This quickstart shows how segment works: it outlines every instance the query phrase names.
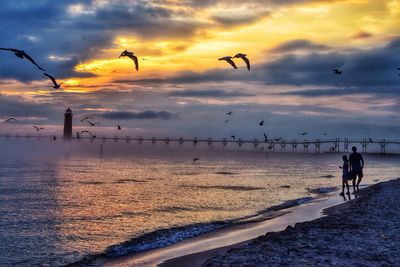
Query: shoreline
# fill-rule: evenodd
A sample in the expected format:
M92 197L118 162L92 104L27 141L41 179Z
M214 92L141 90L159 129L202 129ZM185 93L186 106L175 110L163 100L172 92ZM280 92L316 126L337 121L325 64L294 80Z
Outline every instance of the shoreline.
M244 220L243 222L194 237L186 239L178 243L165 247L119 257L115 258L101 257L90 263L91 266L179 266L177 262L183 259L182 266L187 266L186 257L190 258L190 266L197 266L201 264L193 265L195 257L201 259L210 252L215 251L224 252L229 249L238 245L243 245L263 235L267 232L275 232L284 230L289 225L293 225L300 222L313 220L325 216L322 210L346 202L342 197L338 195L338 189L333 192L319 195L310 201L294 206L287 207L280 209L271 216L258 218L254 217L249 221Z
M221 253L198 255L191 255L167 261L163 266L182 266L178 264L187 263L196 260L198 266L325 266L397 266L400 261L400 215L400 208L397 203L400 190L400 178L376 184L360 190L361 197L349 202L331 207L324 211L327 216L314 220L298 223L279 232L269 232L241 246L229 248Z

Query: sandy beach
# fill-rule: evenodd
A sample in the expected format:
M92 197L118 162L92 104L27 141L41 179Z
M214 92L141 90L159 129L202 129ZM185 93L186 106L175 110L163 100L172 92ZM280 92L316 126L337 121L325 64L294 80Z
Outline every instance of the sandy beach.
M326 210L327 216L313 221L298 223L293 227L288 226L286 230L279 232L271 232L239 247L228 249L224 254L212 253L204 254L202 266L399 266L400 258L400 207L397 202L400 191L400 179L383 182L361 190L359 198ZM192 255L197 262L201 262L198 255ZM190 262L190 257L186 257L186 263ZM174 261L170 261L170 266Z

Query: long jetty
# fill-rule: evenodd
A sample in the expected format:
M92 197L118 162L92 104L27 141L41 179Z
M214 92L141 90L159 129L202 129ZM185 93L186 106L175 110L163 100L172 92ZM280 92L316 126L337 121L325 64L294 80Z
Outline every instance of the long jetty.
M358 139L340 138L315 139L291 140L281 139L278 141L274 139L269 140L249 139L236 138L232 139L224 138L220 139L208 138L183 138L185 137L173 138L167 137L161 138L155 137L147 138L140 136L136 137L128 136L122 137L116 136L110 137L104 136L98 137L94 136L84 136L71 137L70 141L90 141L88 142L100 141L104 142L111 141L115 143L122 142L130 143L135 142L141 144L145 142L153 144L160 143L170 144L171 143L176 143L180 145L190 143L195 147L200 144L206 144L208 148L212 148L216 145L220 145L223 149L227 148L228 144L234 144L241 148L245 145L250 146L255 150L262 150L274 152L302 152L306 153L337 152L348 152L352 145L361 145L363 153L368 153L367 148L375 145L380 153L385 154L388 146L395 146L400 145L400 140L375 139L367 138ZM61 137L45 135L32 135L6 134L0 136L0 138L27 139L35 139L39 140L43 139L54 140L65 140ZM321 150L322 146L326 150Z

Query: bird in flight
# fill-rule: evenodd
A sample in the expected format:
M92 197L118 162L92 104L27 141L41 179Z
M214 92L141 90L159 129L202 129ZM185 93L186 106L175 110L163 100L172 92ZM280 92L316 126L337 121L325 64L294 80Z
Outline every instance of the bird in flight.
M268 141L267 135L264 133L263 133L266 144Z
M33 126L33 128L35 128L37 132L45 128L41 127Z
M24 59L24 58L28 60L38 68L39 70L46 71L46 70L40 67L33 59L33 58L28 55L25 51L11 48L0 48L0 50L10 51L14 52L14 54L18 57L22 59Z
M201 159L199 157L195 157L194 159L193 157L193 162L195 162Z
M92 136L94 135L89 131L87 130L82 130L84 131L81 131L81 135L85 134L83 133L87 133Z
M100 122L94 122L94 123L89 121L88 119L87 122L90 126L94 126L98 124L100 124Z
M248 58L246 57L247 55L245 54L239 53L235 55L234 58L240 58L246 63L248 71L250 71L250 62Z
M230 136L232 137L230 138L235 139L235 136L233 135Z
M82 122L85 120L92 119L96 119L93 117L89 116L85 116L85 117L81 119L81 123Z
M275 138L274 137L275 141L279 142L282 138L280 136L279 138Z
M308 132L304 132L300 134L300 135L304 136L308 134Z
M259 122L259 126L263 126L264 124L264 120L263 120Z
M118 130L121 130L122 129L120 125L118 124L117 126Z
M59 89L64 82L67 82L65 81L60 82L62 83L57 83L57 82L54 77L46 73L42 73L46 76L53 82L53 86L51 86L55 89Z
M372 143L373 143L373 141L370 137L369 139L369 142Z
M223 57L217 59L221 61L224 60L230 64L234 69L237 69L236 65L232 59L232 57L230 56L227 56Z
M223 122L227 123L229 122L229 119L228 119Z
M135 68L137 72L139 69L139 65L137 56L135 56L133 52L129 52L128 50L124 50L120 55L118 58L120 58L126 56L133 60L135 64Z
M4 122L8 123L6 122L17 121L14 117L12 117L8 118L8 119L4 121Z
M323 133L324 136L328 135L326 134L328 133Z
M333 70L334 74L341 75L342 73L342 71L336 68L334 69Z
M232 111L228 112L227 111L226 115L232 115Z

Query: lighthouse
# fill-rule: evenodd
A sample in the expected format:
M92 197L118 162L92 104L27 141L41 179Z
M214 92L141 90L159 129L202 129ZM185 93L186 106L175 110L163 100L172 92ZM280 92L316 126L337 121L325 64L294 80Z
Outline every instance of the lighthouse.
M72 119L73 115L71 110L69 106L68 108L64 114L64 131L63 136L64 140L71 140L72 136Z

